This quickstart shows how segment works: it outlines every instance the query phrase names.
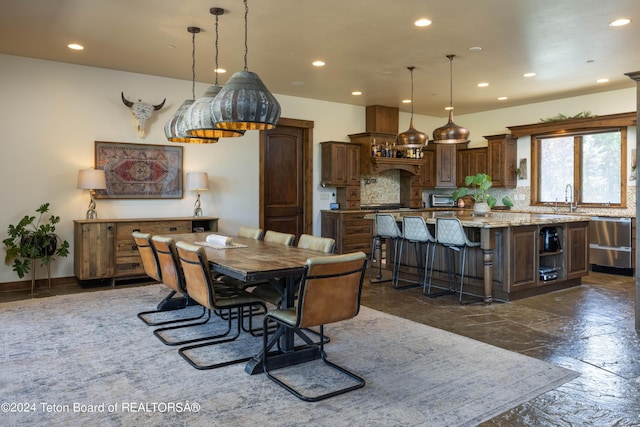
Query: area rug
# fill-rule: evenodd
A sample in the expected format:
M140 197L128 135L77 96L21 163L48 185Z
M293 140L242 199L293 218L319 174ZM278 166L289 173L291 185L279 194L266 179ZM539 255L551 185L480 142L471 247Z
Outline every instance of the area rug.
M151 309L166 295L168 289L162 285L125 288L0 304L0 405L0 425L5 426L148 426L170 425L199 426L325 426L474 426L576 377L577 373L542 361L364 307L355 319L326 326L332 341L326 347L330 359L363 376L367 380L364 388L316 403L303 403L260 374L247 375L243 363L208 371L195 370L180 357L176 347L164 346L136 316L138 312ZM256 353L262 340L243 334L240 341L205 348L203 354L194 356L214 359ZM321 370L312 363L299 369L313 377ZM183 338L188 331L173 331L175 338ZM211 322L217 328L223 323L219 318Z

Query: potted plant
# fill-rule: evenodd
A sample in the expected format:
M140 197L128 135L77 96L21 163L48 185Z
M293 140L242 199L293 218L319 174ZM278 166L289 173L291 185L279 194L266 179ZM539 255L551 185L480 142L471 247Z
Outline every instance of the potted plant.
M488 191L492 186L492 177L483 173L478 173L478 174L465 177L465 187L461 187L455 190L452 194L452 198L455 200L468 195L474 200L474 213L481 214L488 214L498 200L495 197L488 193ZM505 206L512 207L513 203L509 197L505 196L502 201Z
M43 215L49 211L49 203L44 203L36 211L40 216L33 216L25 215L17 225L8 225L8 237L2 241L6 251L5 262L8 266L13 261L13 269L21 279L31 270L33 260L40 257L42 266L49 265L58 257L66 257L69 253L69 244L66 240L62 240L55 232L56 226L60 221L60 217L51 215L47 221L43 223Z

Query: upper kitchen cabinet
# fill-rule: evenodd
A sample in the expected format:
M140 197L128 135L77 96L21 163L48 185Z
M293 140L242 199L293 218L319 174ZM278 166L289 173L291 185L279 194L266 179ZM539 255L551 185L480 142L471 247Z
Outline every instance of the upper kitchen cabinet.
M345 186L360 186L360 147L359 145L335 141L326 141L320 143L321 147L322 162L321 167L321 182L325 185L340 187Z
M429 157L434 156L433 168L434 172L430 179L424 179L424 187L445 188L456 188L456 171L457 153L461 144L442 144L430 143L424 153L430 152ZM433 184L429 186L429 181Z
M493 187L515 188L517 185L517 179L515 170L517 162L517 138L510 134L501 134L497 135L483 136L488 141L487 154L487 173L492 177Z
M475 175L479 173L487 173L487 147L483 147L479 148L471 148L459 149L457 155L457 162L456 166L457 174L457 187L465 186L465 180L466 176Z

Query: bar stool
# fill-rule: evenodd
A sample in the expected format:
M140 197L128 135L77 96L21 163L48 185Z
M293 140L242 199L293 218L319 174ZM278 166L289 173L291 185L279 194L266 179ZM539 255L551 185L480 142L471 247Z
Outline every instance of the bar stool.
M427 269L429 265L431 271L429 283L431 282L431 276L433 269L433 258L436 244L436 240L430 232L422 216L403 216L402 233L403 237L400 242L400 246L398 256L398 264L402 263L403 248L413 243L415 250L416 267L420 270L420 262L423 258L421 251L422 247L426 245L425 251L422 281L416 282L406 279L401 279L399 274L396 275L396 280L394 284L394 288L399 289L404 289L416 287L422 285L424 289L427 285ZM401 280L407 282L412 284L401 287L397 286Z
M461 261L461 270L460 277L459 298L460 304L463 304L462 300L464 280L464 276L468 247L479 247L481 242L473 242L469 240L459 219L455 218L436 218L436 237L437 243L448 249L447 252L448 261L449 289L454 290L453 278L456 276L454 251L460 253ZM428 296L431 296L431 282L428 287Z
M394 284L397 273L398 243L402 238L402 233L397 224L395 217L391 214L385 214L375 213L375 233L372 241L371 260L369 272L369 279L370 283L378 283L390 281ZM393 241L393 252L392 279L381 280L382 242L383 239L388 239ZM378 270L378 274L375 281L371 281L371 274L376 254L376 250L379 254L377 261ZM387 256L389 251L387 247Z

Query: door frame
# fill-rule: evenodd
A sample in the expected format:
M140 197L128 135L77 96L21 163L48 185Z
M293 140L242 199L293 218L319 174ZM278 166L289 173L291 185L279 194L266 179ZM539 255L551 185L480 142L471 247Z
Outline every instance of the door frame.
M303 200L303 233L309 234L313 234L313 131L314 121L285 118L280 118L276 126L299 128L303 131ZM265 190L264 186L265 160L265 131L260 131L259 180L259 223L261 228L264 228L264 214L265 210L264 205L264 194Z

